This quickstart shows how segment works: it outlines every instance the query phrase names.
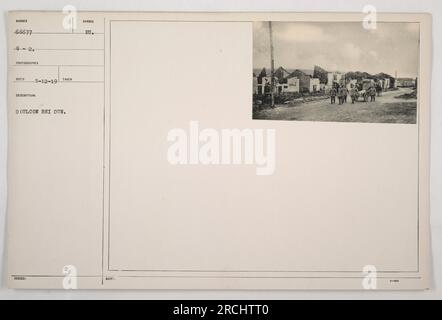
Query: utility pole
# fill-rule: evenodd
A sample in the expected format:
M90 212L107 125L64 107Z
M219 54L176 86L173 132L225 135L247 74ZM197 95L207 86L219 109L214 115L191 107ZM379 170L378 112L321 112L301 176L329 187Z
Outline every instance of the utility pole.
M270 42L270 46L271 66L271 106L273 109L274 105L274 89L275 85L274 80L274 57L273 46L272 27L272 23L273 22L269 21L269 30Z

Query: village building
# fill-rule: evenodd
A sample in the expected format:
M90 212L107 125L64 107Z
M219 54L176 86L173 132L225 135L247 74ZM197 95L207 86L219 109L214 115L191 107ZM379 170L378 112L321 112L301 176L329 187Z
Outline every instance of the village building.
M274 73L274 88L273 93L277 94L290 93L300 93L300 79L294 76L288 71L282 67L279 67ZM267 71L264 67L258 76L254 73L253 82L253 93L258 95L271 94L271 77L267 75Z
M320 91L320 80L317 78L310 78L309 88L309 92L316 92Z
M300 82L298 78L289 76L282 80L278 85L278 93L299 93L300 89Z
M274 75L277 78L281 80L286 78L289 77L290 73L290 72L285 69L286 68L280 67L279 68L275 70Z
M416 80L412 78L397 78L396 81L396 86L399 87L415 87L416 83Z
M328 72L327 77L328 78L327 83L328 86L331 87L335 84L334 83L340 84L342 82L344 75L342 72L338 72L337 71L333 72Z
M269 94L271 93L271 77L265 76L259 76L257 79L257 92L256 92L258 95ZM275 85L274 91L275 94L276 92L276 87ZM275 84L277 83L276 78L275 80Z
M290 75L290 77L295 77L300 80L299 81L299 90L301 93L312 92L316 92L320 90L320 83L319 79L315 78L313 78L313 71L304 70L296 69Z

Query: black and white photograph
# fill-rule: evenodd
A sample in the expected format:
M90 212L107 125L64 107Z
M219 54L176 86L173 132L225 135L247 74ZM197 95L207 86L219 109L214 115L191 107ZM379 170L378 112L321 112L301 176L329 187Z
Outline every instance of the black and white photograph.
M255 22L253 28L253 119L267 120L312 121L415 124L417 116L419 57L419 23L407 22L378 22L368 27L361 22Z

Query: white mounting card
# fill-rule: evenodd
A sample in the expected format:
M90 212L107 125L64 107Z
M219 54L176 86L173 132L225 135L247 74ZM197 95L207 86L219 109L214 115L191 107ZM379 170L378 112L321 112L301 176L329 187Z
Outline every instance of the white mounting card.
M223 13L61 12L16 11L8 13L8 95L9 129L8 172L8 259L7 283L11 288L148 289L369 289L400 290L430 288L429 199L429 141L431 49L431 15L378 13L374 21L358 13Z

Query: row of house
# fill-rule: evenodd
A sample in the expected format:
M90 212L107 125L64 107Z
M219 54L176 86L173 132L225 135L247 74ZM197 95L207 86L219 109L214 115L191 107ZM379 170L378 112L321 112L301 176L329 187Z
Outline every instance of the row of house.
M381 86L385 90L390 89L393 85L389 76L380 74L374 80L369 74L363 73L346 73L337 71L329 72L321 68L316 66L314 70L305 70L297 69L290 71L280 66L274 73L274 94L289 93L313 93L321 91L327 93L335 85L345 86L349 89L358 83L365 87L376 84ZM258 95L269 94L271 90L271 77L267 75L265 68L260 71L258 75L253 74L253 93ZM411 86L409 81L402 81L399 86Z
M274 73L274 93L291 93L308 92L313 93L321 90L320 82L318 78L313 78L313 76L304 71L297 69L290 72L280 66ZM270 93L271 83L271 77L267 76L267 72L264 68L259 75L253 74L253 93L260 95Z
M397 78L397 87L415 87L416 85L416 79L410 78Z
M352 87L356 87L358 83L362 84L362 88L365 89L370 86L379 85L384 90L391 89L391 79L387 77L378 79L364 78L360 79L356 79L341 72L330 72L326 75L328 75L328 79L327 86L330 87L334 84L345 85L347 89L351 89Z

